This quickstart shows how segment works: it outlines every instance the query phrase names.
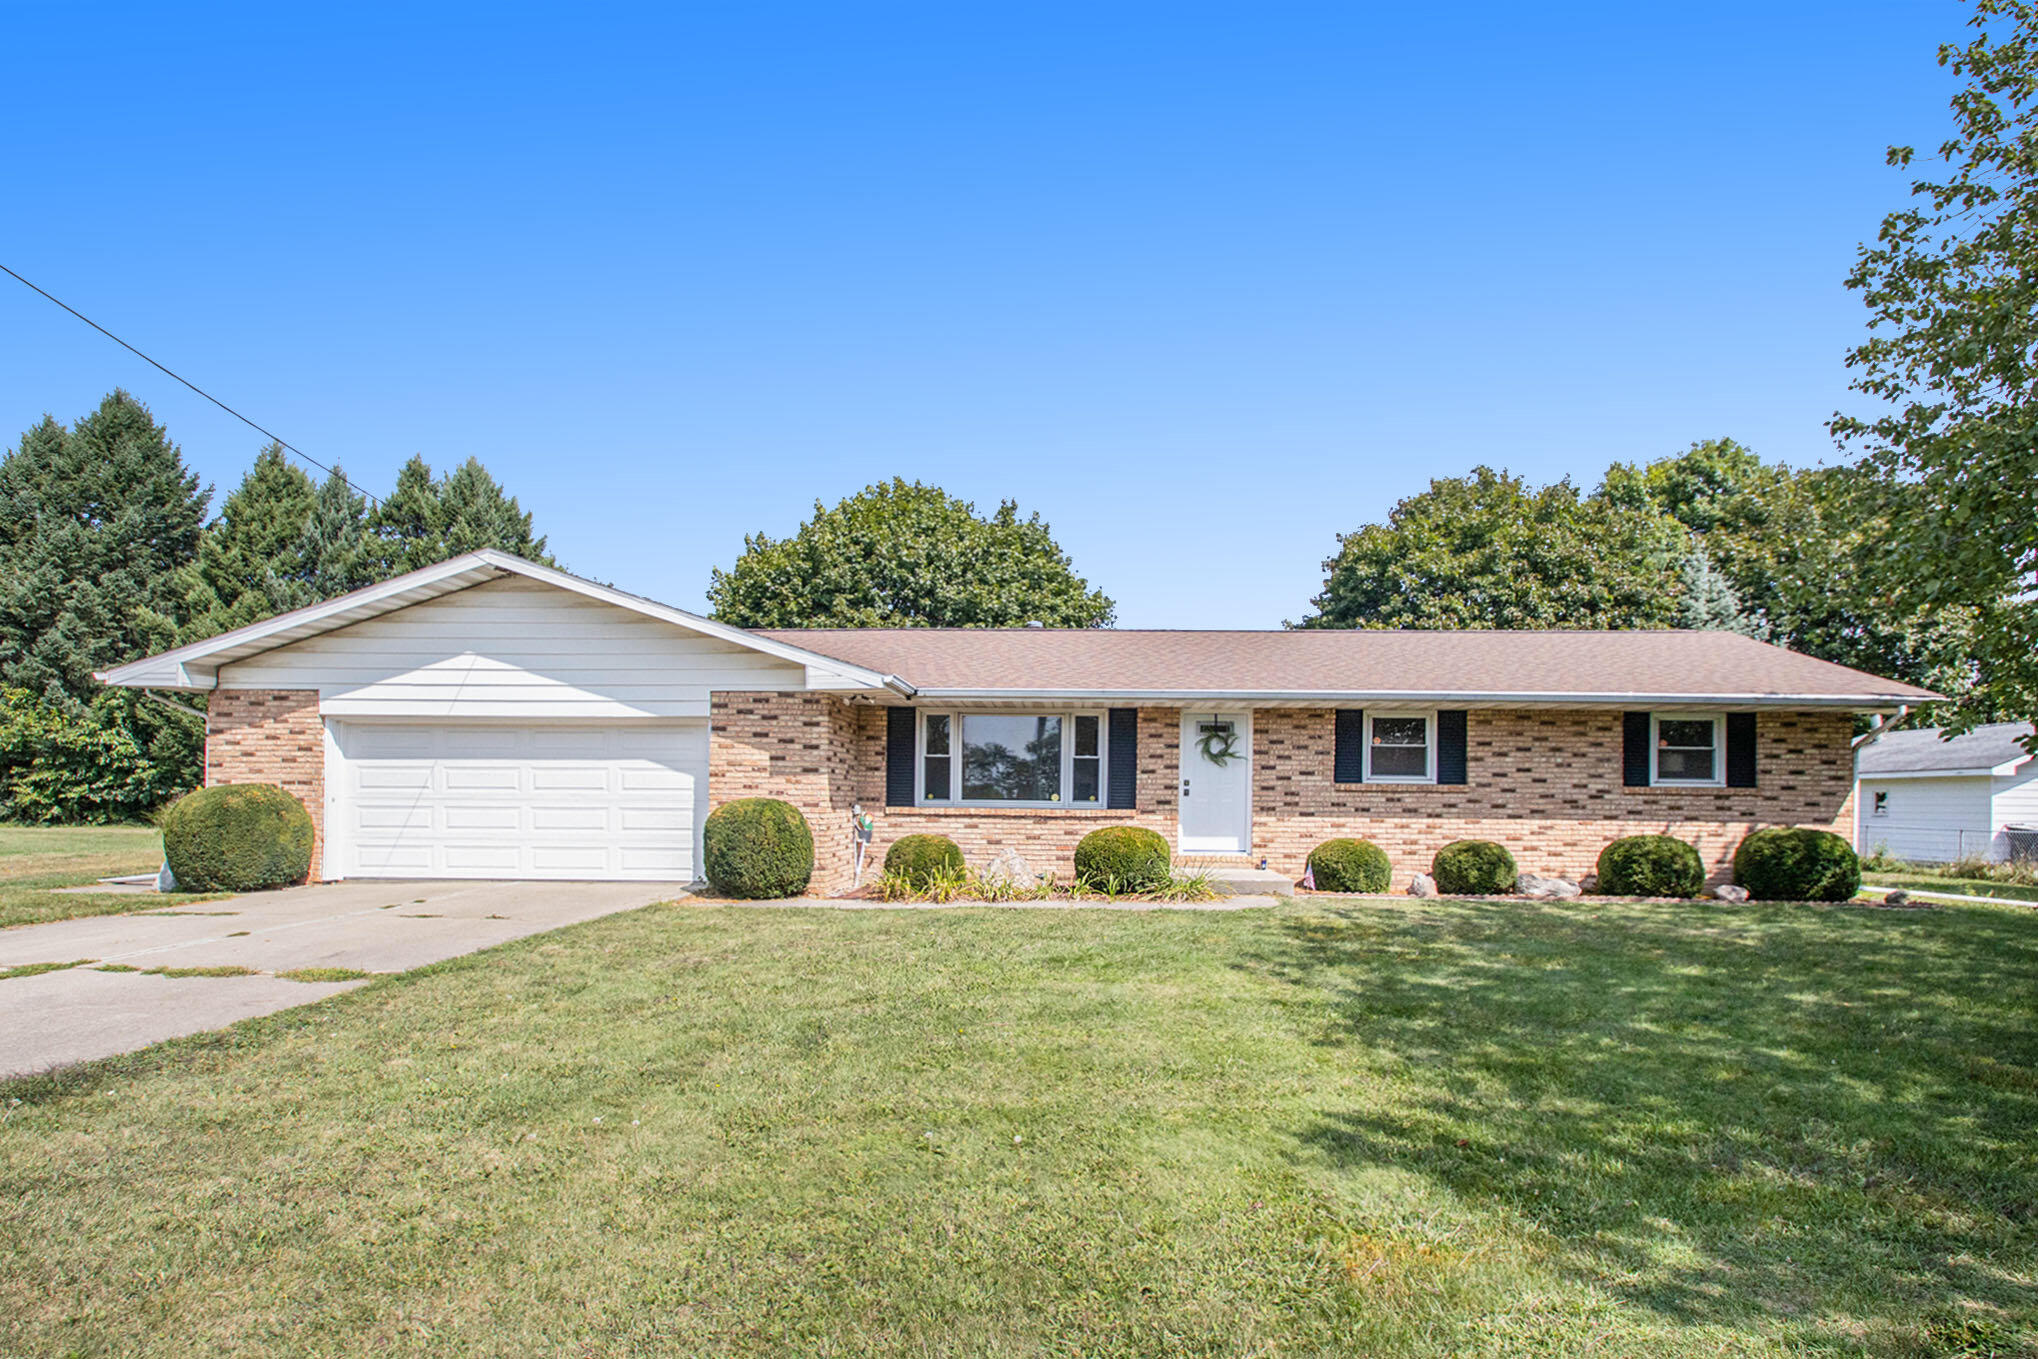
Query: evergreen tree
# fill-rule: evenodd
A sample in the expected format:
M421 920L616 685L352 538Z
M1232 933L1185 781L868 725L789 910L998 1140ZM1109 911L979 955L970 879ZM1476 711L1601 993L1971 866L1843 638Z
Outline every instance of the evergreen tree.
M522 511L514 498L507 495L477 459L471 458L447 478L435 480L431 469L421 456L413 456L400 470L394 491L369 515L368 526L379 571L386 576L419 569L458 554L482 548L494 548L550 566L544 538L532 536L532 516Z
M199 640L318 600L306 583L302 544L317 495L310 477L287 460L280 443L264 448L238 488L224 501L219 518L206 529L196 562L189 571L183 641Z
M507 495L478 459L471 457L440 484L441 558L488 547L530 560L551 564L544 537L532 535L532 514L522 511L516 499Z
M172 643L184 608L181 570L196 558L209 493L184 465L180 451L141 403L117 390L67 432L48 416L0 461L0 683L75 705L87 702L98 688L91 673Z
M336 466L319 488L295 550L301 581L315 599L329 599L375 582L374 561L369 534L367 500L348 483L342 469Z
M1714 567L1703 547L1695 545L1682 561L1676 626L1687 629L1729 631L1765 640L1768 628L1745 610L1730 581Z

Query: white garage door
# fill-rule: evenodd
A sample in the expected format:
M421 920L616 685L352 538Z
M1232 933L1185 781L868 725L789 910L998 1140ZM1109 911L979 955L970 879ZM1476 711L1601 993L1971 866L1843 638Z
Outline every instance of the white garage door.
M696 806L705 802L709 732L706 721L554 726L349 721L331 724L339 758L329 819L337 823L331 846L341 876L378 877L648 880L690 881L695 877L697 838Z

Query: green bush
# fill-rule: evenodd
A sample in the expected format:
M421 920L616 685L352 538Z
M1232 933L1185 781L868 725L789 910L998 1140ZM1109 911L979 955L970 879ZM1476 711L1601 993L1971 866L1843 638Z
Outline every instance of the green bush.
M1498 843L1481 840L1460 840L1449 843L1437 851L1432 864L1432 875L1441 894L1454 896L1502 894L1514 891L1518 876L1517 864L1510 852Z
M1377 893L1387 890L1391 877L1391 863L1385 852L1371 841L1339 837L1322 843L1311 852L1307 861L1316 889L1324 891Z
M180 890L241 892L277 887L302 881L309 872L315 832L309 812L293 795L271 784L231 784L196 790L171 805L162 816L164 854Z
M1696 897L1704 887L1705 867L1696 847L1669 835L1637 835L1615 840L1602 851L1597 861L1598 891L1607 895L1657 897Z
M0 692L0 820L47 824L116 823L143 820L199 781L203 715L182 716L143 702L135 691L107 690L87 705L56 703L21 688Z
M1798 828L1771 827L1751 832L1737 848L1733 862L1734 880L1756 900L1783 901L1838 901L1851 899L1859 890L1861 878L1859 857L1845 839L1833 832Z
M1078 881L1101 885L1115 880L1120 890L1133 891L1153 890L1166 886L1171 878L1171 856L1166 840L1153 830L1134 826L1114 826L1093 831L1082 839L1075 850L1074 864Z
M912 834L900 838L888 848L883 865L885 873L898 875L915 887L924 888L936 877L942 875L955 876L963 873L966 866L962 851L950 838L933 834Z
M799 895L807 888L814 867L814 846L810 827L798 809L783 801L769 798L746 798L726 803L712 810L703 827L705 877L715 892L736 899L775 899Z

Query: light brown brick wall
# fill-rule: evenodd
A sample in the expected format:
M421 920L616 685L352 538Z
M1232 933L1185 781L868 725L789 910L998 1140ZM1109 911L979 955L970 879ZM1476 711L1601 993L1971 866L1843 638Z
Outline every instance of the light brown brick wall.
M1332 710L1259 709L1254 715L1254 858L1298 878L1309 850L1324 839L1347 835L1373 839L1390 853L1399 890L1451 839L1492 838L1512 848L1525 871L1576 876L1593 870L1600 849L1623 834L1670 833L1697 844L1715 882L1727 878L1733 849L1749 830L1761 825L1807 825L1852 834L1851 722L1846 714L1764 713L1758 717L1758 787L1750 789L1625 788L1621 782L1622 722L1619 712L1473 711L1468 717L1467 785L1339 785L1332 780ZM885 709L814 694L730 694L715 697L710 788L713 803L754 795L781 797L801 807L816 831L815 893L838 893L850 885L850 806L859 802L878 824L866 877L875 874L890 843L906 833L941 833L955 840L973 866L982 867L1000 848L1016 848L1036 871L1070 875L1074 846L1088 831L1113 823L1145 825L1176 841L1180 712L1172 708L1141 709L1137 811L885 807Z
M857 801L857 777L852 764L858 750L858 719L866 714L839 699L820 693L715 693L711 705L709 809L742 798L762 796L783 799L802 810L815 837L815 870L810 893L834 896L849 889L852 874L851 805ZM882 749L876 769L882 786Z
M205 767L205 784L273 783L296 796L310 814L315 830L310 879L322 877L324 785L324 731L317 690L217 689L208 704Z
M1714 881L1726 881L1734 848L1748 831L1761 825L1799 825L1834 830L1852 840L1852 719L1845 713L1763 713L1758 716L1757 787L1708 789L1630 788L1622 785L1622 722L1617 711L1474 710L1468 714L1468 783L1462 786L1337 784L1332 781L1333 711L1263 709L1255 713L1254 853L1281 871L1299 876L1310 848L1333 835L1371 838L1390 854L1397 889L1428 867L1437 847L1457 838L1483 838L1507 844L1525 871L1574 877L1593 870L1601 848L1622 835L1665 832L1696 844Z

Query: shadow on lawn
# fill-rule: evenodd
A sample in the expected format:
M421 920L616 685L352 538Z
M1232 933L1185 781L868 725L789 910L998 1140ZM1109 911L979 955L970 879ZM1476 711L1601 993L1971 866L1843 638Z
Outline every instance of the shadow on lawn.
M1366 1096L1300 1130L1304 1155L1344 1168L1384 1164L1430 1177L1475 1209L1501 1208L1543 1241L1561 1270L1680 1320L1737 1325L1764 1313L1785 1318L1802 1339L1921 1354L2036 1354L2038 1226L2038 917L1986 910L1904 913L1800 907L1583 907L1504 902L1389 911L1354 907L1286 920L1263 966L1328 1004L1322 1040L1376 1075Z

